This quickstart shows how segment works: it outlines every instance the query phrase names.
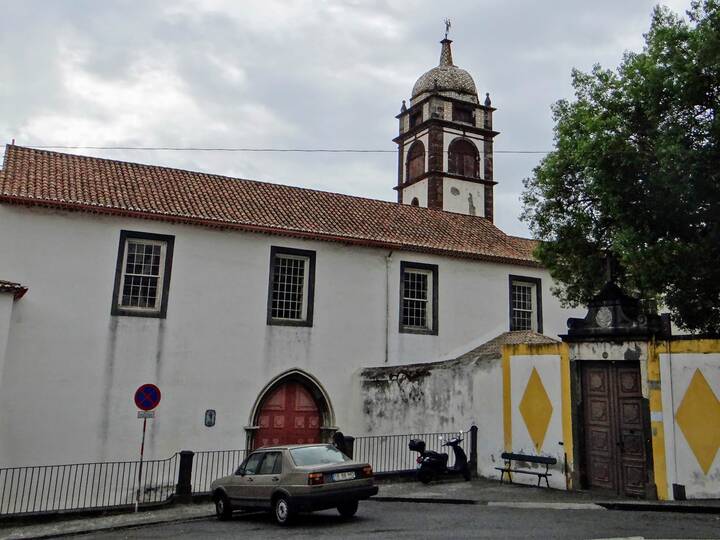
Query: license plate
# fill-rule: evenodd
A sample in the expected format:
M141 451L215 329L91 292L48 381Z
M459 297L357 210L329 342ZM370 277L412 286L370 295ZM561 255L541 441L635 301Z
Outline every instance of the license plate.
M332 476L333 481L341 481L353 479L355 478L355 472L353 471L348 471L350 472L346 472L334 473Z

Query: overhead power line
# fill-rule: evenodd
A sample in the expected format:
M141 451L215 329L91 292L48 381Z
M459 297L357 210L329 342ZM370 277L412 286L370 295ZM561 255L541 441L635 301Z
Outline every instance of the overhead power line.
M38 149L90 150L112 150L135 151L186 151L219 152L268 152L291 153L385 153L395 154L398 150L372 149L341 149L319 148L256 148L234 147L171 147L173 146L159 147L123 146L97 146L75 145L27 145L30 147ZM539 150L494 150L494 154L546 154L551 151Z

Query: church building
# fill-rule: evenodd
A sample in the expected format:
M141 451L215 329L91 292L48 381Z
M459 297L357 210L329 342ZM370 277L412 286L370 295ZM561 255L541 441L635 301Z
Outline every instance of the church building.
M242 449L278 443L328 440L337 428L352 434L364 426L362 405L351 384L352 375L365 368L438 361L456 357L510 330L529 330L555 337L564 332L569 314L551 294L551 275L533 259L534 241L505 234L494 225L493 190L503 188L493 177L493 108L487 92L481 100L471 75L453 64L450 39L442 40L439 65L420 77L399 114L397 185L397 203L209 174L7 145L0 178L0 303L0 467L136 458L141 428L132 394L143 382L157 385L163 396L148 429L146 457L163 459L179 450Z

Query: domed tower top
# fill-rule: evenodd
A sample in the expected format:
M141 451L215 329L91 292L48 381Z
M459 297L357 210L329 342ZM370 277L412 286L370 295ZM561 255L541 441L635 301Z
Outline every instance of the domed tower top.
M446 37L440 42L442 46L439 65L424 73L416 82L412 90L411 103L421 100L429 94L436 93L475 104L479 104L475 83L469 73L453 64L451 45L452 41Z
M451 41L446 34L450 24L446 19L446 33L442 43L439 65L423 74L414 85L409 106L403 101L399 115L399 134L394 140L398 146L398 202L433 209L478 216L493 220L493 188L496 183L493 178L493 139L499 133L493 130L493 108L488 93L483 102L479 101L475 84L470 74L453 63Z

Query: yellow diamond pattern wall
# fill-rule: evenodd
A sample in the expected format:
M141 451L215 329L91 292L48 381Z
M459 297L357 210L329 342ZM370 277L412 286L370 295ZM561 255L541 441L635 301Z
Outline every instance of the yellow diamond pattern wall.
M700 369L696 369L676 413L676 421L703 471L707 476L720 446L720 402L707 381Z
M552 415L553 409L552 404L536 368L533 368L523 395L519 405L519 409L529 433L531 439L537 452L541 451Z

